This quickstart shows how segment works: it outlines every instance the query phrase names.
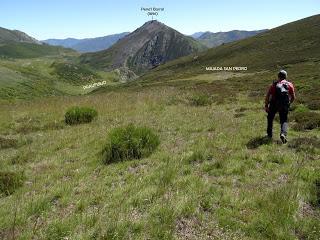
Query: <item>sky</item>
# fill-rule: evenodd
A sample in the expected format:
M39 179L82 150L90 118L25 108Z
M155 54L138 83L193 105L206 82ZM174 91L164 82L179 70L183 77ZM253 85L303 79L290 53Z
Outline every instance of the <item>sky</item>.
M83 38L98 37L128 31L133 31L151 18L146 12L141 11L141 7L150 7L165 8L155 19L162 22L184 34L191 34L201 31L209 31L214 32L236 30L250 30L269 29L297 20L320 13L320 0L270 0L266 1L250 0L230 0L226 1L220 0L0 0L0 27L20 30L40 40L51 38Z

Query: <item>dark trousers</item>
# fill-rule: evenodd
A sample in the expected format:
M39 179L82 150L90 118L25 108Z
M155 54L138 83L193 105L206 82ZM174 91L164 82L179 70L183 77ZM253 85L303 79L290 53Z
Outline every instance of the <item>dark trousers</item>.
M273 125L273 121L275 116L278 111L279 113L281 128L281 133L279 134L285 134L283 135L287 136L288 124L288 110L287 108L283 109L277 109L276 107L270 106L267 118L268 122L267 127L267 133L269 137L272 137Z

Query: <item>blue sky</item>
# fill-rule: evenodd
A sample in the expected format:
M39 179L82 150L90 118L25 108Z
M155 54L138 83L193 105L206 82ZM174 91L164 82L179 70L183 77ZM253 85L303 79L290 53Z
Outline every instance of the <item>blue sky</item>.
M245 30L253 30L271 28L299 19L320 13L320 0L271 0L267 1L247 0L230 0L226 1L210 0L1 0L0 7L0 26L5 28L21 30L38 39L75 37L76 38L95 37L128 31L133 31L151 18L141 11L141 7L164 7L166 11L157 16L158 20L185 34L191 34L198 31L227 31L236 29Z

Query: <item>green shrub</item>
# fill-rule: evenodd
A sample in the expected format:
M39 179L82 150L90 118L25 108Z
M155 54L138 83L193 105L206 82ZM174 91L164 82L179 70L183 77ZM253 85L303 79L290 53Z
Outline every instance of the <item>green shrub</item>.
M131 124L129 126L116 128L111 131L109 135L108 141L103 151L103 162L106 163L116 162L133 159L138 159L149 156L152 152L156 149L160 142L159 137L150 129L146 127L137 127Z
M291 109L295 110L293 111L296 112L309 112L310 111L308 107L303 104L298 104L300 105L297 105Z
M320 127L320 114L316 112L296 112L292 114L292 116L296 123L293 127L296 130L300 131L305 130L309 130L313 129L318 128Z
M0 171L0 194L8 195L12 194L15 190L16 189L22 185L24 181L24 174L20 172L6 171Z
M97 115L97 111L91 108L85 107L72 107L66 112L65 117L65 123L71 125L84 123L88 123L92 121Z
M212 102L210 96L203 94L198 94L194 95L189 99L192 105L197 106L203 106L210 105Z

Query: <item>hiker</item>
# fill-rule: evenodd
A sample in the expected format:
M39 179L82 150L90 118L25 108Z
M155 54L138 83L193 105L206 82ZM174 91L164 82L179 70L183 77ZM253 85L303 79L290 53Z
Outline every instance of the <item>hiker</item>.
M271 140L272 136L273 126L273 121L275 116L278 111L279 114L281 127L280 138L283 144L287 143L287 138L288 120L287 118L290 105L295 99L295 92L293 84L287 80L287 73L284 69L278 72L278 80L274 81L272 85L270 86L265 99L265 111L268 113L267 118L267 135Z

